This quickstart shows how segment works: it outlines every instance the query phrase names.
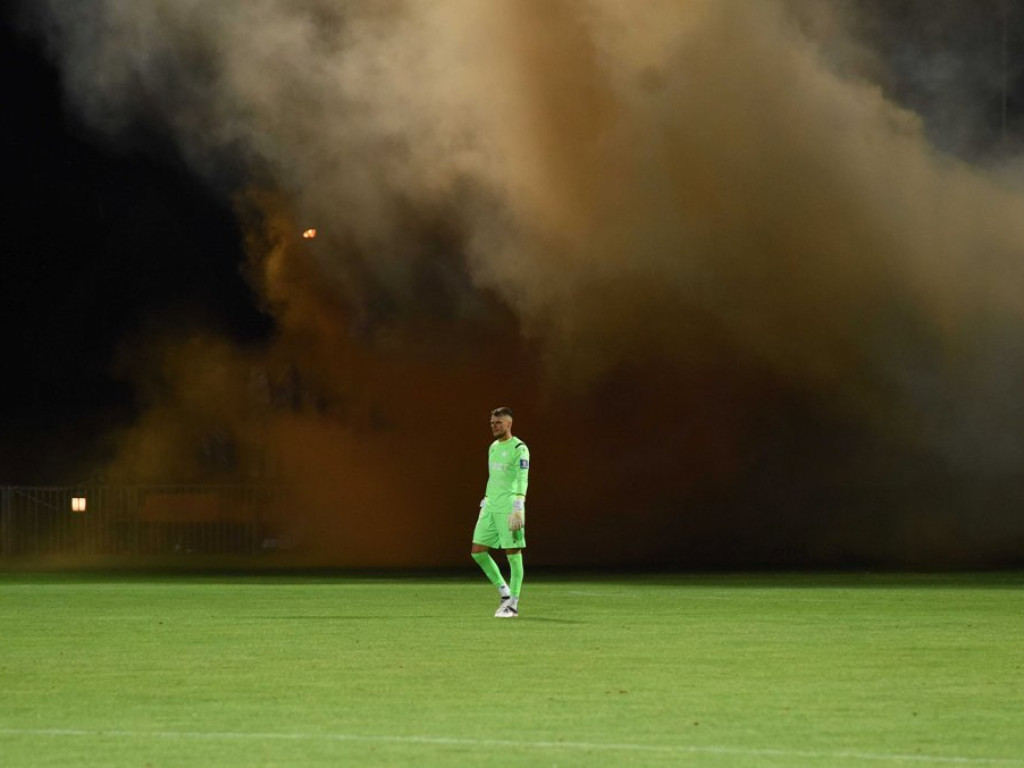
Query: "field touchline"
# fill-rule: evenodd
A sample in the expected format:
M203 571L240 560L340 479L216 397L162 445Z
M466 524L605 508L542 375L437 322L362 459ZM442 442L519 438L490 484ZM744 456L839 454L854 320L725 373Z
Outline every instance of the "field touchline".
M818 759L870 762L896 762L932 765L1002 766L1024 766L1024 759L929 755L923 754L751 748L705 745L661 745L564 741L529 741L410 736L366 735L322 733L165 731L80 729L34 729L0 728L0 736L56 738L65 737L201 740L361 742L383 744L405 744L532 749L550 749L588 751L609 751L674 754L696 754Z

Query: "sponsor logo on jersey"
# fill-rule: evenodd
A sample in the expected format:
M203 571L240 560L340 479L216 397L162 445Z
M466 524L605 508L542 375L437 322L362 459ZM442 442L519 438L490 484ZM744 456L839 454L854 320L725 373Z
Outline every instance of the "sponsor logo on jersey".
M529 470L529 460L526 458L521 458L519 461L519 466L520 470Z

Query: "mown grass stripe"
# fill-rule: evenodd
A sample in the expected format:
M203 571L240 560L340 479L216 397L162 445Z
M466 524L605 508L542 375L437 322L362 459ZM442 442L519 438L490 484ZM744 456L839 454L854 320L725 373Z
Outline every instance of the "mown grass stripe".
M456 738L452 737L317 733L167 731L79 729L31 729L1 728L0 736L126 738L138 739L225 740L253 741L270 740L360 742L383 744L403 744L541 750L557 749L579 751L645 752L652 753L726 755L749 757L767 757L876 762L899 762L935 765L973 765L1024 766L1024 759L1018 759L920 754L894 754L852 751L803 750L705 745L666 745L569 741L542 741Z

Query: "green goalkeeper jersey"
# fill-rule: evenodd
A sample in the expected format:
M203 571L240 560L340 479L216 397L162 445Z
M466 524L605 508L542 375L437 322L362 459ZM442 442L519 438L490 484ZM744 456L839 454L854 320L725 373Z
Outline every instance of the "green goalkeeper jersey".
M487 511L508 514L512 512L514 498L525 497L527 491L529 467L529 449L522 440L513 437L503 442L496 440L489 447L489 474L485 494Z

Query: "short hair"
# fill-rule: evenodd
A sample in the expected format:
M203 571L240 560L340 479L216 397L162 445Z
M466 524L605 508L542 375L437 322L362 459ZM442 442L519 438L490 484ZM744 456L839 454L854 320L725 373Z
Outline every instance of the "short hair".
M504 417L513 418L513 412L511 408L506 406L498 407L491 411L491 416L496 417Z

